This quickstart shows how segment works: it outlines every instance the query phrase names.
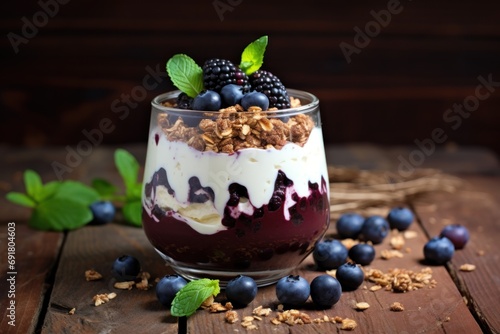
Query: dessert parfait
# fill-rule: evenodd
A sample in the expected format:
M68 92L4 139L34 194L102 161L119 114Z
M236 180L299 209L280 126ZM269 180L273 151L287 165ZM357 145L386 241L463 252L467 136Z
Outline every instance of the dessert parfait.
M251 275L259 285L270 284L291 271L309 254L328 228L329 220L329 186L317 98L309 93L285 88L279 79L268 71L260 69L267 40L265 35L249 45L243 52L241 64L236 67L231 61L217 58L207 60L201 68L188 56L180 54L173 57L167 62L167 72L179 90L160 95L153 100L143 191L143 224L146 235L159 254L180 274L188 278L208 277L221 279L221 284L239 274Z

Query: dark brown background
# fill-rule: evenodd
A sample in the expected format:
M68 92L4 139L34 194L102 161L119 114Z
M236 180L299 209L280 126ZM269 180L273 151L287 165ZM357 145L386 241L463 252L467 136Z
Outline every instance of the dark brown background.
M279 76L286 86L311 91L320 98L326 143L362 142L413 145L415 139L429 139L434 128L442 128L449 139L443 144L484 145L500 153L500 95L499 88L455 130L442 119L445 111L474 93L480 75L500 82L500 6L494 1L434 1L424 0L402 1L403 11L391 17L390 23L348 64L339 47L340 42L354 43L354 26L362 28L373 19L369 11L386 9L388 1L294 1L282 2L238 0L220 2L237 4L220 19L212 1L96 1L70 0L66 5L59 4L58 13L15 53L7 38L9 32L21 35L24 16L30 21L41 8L36 1L12 1L0 12L2 29L0 100L0 142L20 146L75 145L85 138L81 131L98 128L101 119L110 118L115 126L115 130L103 136L104 144L145 142L149 121L149 99L173 87L166 79L134 108L130 108L130 115L121 121L112 110L112 102L141 85L148 66L163 69L167 59L177 52L187 53L200 63L212 56L229 58L238 64L241 51L245 45L264 34L270 37L264 67Z

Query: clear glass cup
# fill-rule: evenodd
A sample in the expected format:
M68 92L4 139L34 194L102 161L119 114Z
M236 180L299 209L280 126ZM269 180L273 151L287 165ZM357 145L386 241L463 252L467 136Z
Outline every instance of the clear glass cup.
M320 117L318 99L310 93L289 89L289 95L299 100L302 105L283 110L247 112L225 111L211 112L177 109L172 106L179 91L173 91L157 96L153 101L142 197L143 205L143 228L149 240L158 252L177 273L189 279L204 278L218 278L223 287L228 280L240 274L251 276L259 286L273 283L293 270L312 252L315 244L325 233L329 225L329 184Z

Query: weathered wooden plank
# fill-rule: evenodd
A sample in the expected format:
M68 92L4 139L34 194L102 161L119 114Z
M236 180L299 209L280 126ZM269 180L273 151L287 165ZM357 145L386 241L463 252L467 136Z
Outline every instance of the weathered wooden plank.
M9 268L7 260L8 232L7 222L3 221L0 227L0 244L2 248L0 263L0 290L2 294L0 301L0 333L32 333L36 328L39 316L43 316L43 306L47 291L49 289L63 238L63 233L37 231L29 228L25 222L15 221L15 261L14 268ZM15 301L15 319L7 318L11 313L9 309L11 301ZM15 279L15 289L12 289L9 279ZM14 320L15 326L9 325L10 320ZM15 295L10 298L11 290ZM17 274L8 274L12 272Z
M445 225L453 223L462 224L469 229L471 236L470 240L464 249L456 252L449 266L450 272L469 305L471 310L479 320L486 332L495 333L500 332L500 320L497 315L500 292L500 269L497 264L499 259L500 249L498 238L500 230L500 211L498 205L500 201L500 179L495 177L466 176L465 180L469 182L465 189L455 194L435 194L429 198L415 203L415 208L422 221L424 227L430 236L437 235ZM471 272L463 272L459 270L460 265L468 263L476 265L476 269Z
M317 310L310 300L300 310L308 314L312 318L322 318L325 314L330 317L337 316L354 319L358 325L356 332L367 333L480 333L481 330L464 303L462 298L444 266L432 266L433 277L437 282L437 287L402 293L397 293L381 290L374 292L361 288L351 292L344 292L340 300L333 308L326 310ZM381 245L376 245L377 257L369 267L385 271L391 268L401 268L419 271L428 265L422 262L423 257L422 248L428 237L416 222L410 229L417 232L417 237L413 239L407 239L405 246L412 251L405 253L403 258L393 258L389 260L380 259L381 250L389 249L390 237L386 239ZM210 314L205 311L198 311L195 315L188 319L188 333L212 332L217 333L231 333L244 330L240 322L233 324L224 323L224 314ZM323 333L339 331L339 324L325 323L290 326L283 324L277 326L270 323L270 317L264 317L263 321L253 321L259 328L259 333ZM275 285L260 288L257 298L248 306L238 311L240 319L247 315L251 315L252 309L258 306L271 307L274 311L278 303L275 293ZM301 275L311 282L313 278L322 273L315 270L310 256L295 273ZM370 308L362 312L354 310L354 303L364 301L370 303ZM393 302L401 302L406 309L402 312L393 312L388 309ZM372 283L366 282L367 288L372 287ZM220 295L219 300L224 301L224 296ZM330 231L335 232L332 225ZM380 210L385 213L387 209ZM276 311L271 314L276 316Z
M166 309L159 304L156 298L154 288L144 291L136 289L128 290L118 290L113 287L115 281L111 274L111 267L114 259L124 254L135 256L141 263L143 270L151 274L151 281L168 273L169 270L159 256L147 241L142 229L114 224L110 224L106 226L90 226L69 233L65 242L55 279L54 288L41 333L100 333L104 332L131 333L177 333L177 319L168 316ZM92 299L95 294L117 292L117 297L107 303L97 307L93 305ZM93 268L103 275L103 280L86 282L84 275L85 270ZM75 314L69 316L68 312L73 308L77 309Z

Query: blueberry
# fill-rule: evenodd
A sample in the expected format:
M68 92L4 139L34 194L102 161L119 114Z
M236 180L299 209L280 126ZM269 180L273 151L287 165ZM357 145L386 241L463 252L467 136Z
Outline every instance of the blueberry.
M360 215L355 213L344 213L337 221L336 226L337 232L341 238L351 238L356 239L360 232L364 222L364 218Z
M220 94L223 102L226 106L233 106L240 103L243 96L244 95L242 89L244 87L237 85L233 84L229 84L222 87Z
M112 273L115 278L119 281L130 281L135 280L139 273L141 268L139 261L135 257L127 255L122 255L115 260L112 266Z
M183 288L187 283L185 279L178 275L174 274L175 275L167 275L160 279L156 286L156 294L157 298L162 305L166 307L170 307L173 300L177 292Z
M341 285L337 279L327 274L323 274L313 279L310 286L310 292L312 301L318 306L322 308L328 308L332 306L338 302L340 298L342 293L342 289Z
M204 90L198 94L194 99L192 105L193 110L212 111L218 111L221 107L221 99L220 95L216 92L209 90Z
M103 225L110 222L114 219L115 215L115 206L111 202L107 201L98 201L91 204L90 207L93 217L92 221L88 224L95 225Z
M233 304L241 306L245 306L249 304L256 297L257 291L257 286L255 281L251 277L240 275L228 282L225 290L227 299Z
M390 230L390 226L386 219L377 215L366 218L363 224L360 234L360 239L364 241L370 241L374 244L380 244L388 234Z
M300 306L306 302L310 294L310 285L305 279L300 276L289 275L280 279L276 285L276 294L278 299L280 303L287 305Z
M268 110L269 106L269 101L268 97L264 94L259 92L253 91L244 95L242 99L241 98L241 103L242 107L246 110L253 106L260 107L263 111Z
M396 229L400 231L406 230L410 226L414 219L414 215L410 209L403 207L396 207L391 209L387 217L387 221L388 221L391 229Z
M452 258L454 253L454 246L452 242L447 237L443 237L435 237L429 240L425 245L423 250L425 259L430 262L439 265L444 264Z
M349 262L342 265L337 269L336 274L337 279L340 283L344 291L351 291L356 289L363 283L364 279L364 273L362 269L357 265L353 263Z
M346 262L348 255L348 250L340 241L336 240L324 240L317 243L315 247L313 252L313 256L314 260L318 267L322 269L329 270L337 268L341 265Z
M461 249L465 246L468 241L470 237L469 232L465 226L458 224L452 224L444 227L440 235L448 238L454 245L455 249Z
M375 256L375 250L373 246L369 244L362 243L354 245L351 249L350 247L348 254L350 259L356 263L365 266L363 265L368 265L374 260Z

